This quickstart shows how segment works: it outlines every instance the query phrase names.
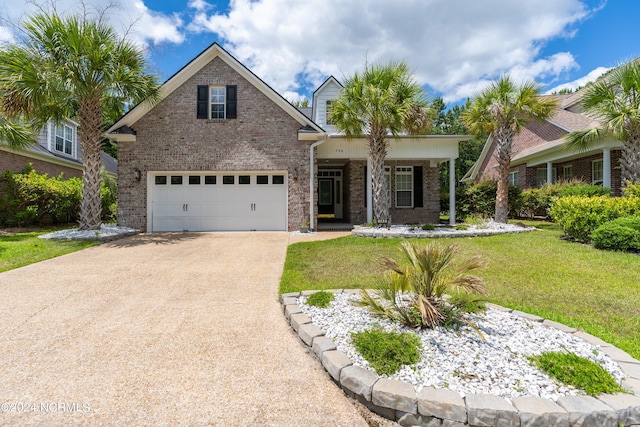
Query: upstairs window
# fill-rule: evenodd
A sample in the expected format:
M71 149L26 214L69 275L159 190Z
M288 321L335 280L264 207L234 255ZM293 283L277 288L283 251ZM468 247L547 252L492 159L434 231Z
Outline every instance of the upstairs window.
M55 133L55 151L71 156L73 155L74 133L74 129L67 125L57 125Z
M237 118L237 85L217 86L197 85L197 119L203 119L220 120Z
M221 87L210 87L210 103L211 101L210 110L210 119L225 119L226 93L225 88Z
M333 124L330 118L331 108L332 102L331 100L327 100L326 102L325 113L325 121L326 125L331 125Z

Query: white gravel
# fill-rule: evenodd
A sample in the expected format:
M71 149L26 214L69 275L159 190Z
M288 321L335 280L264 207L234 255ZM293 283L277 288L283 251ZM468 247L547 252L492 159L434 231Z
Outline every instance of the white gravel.
M451 226L436 226L434 230L424 230L420 227L415 227L407 225L393 225L387 229L383 227L379 228L364 226L355 226L353 232L364 237L393 237L397 236L409 238L414 237L427 237L431 238L444 237L456 237L481 236L511 233L518 233L534 231L536 227L528 227L516 224L510 224L498 223L492 220L489 220L478 224L464 224L466 229L457 229Z
M45 239L64 240L66 239L73 240L108 241L117 239L123 237L130 236L138 233L138 230L128 227L118 226L115 224L102 224L100 230L88 230L70 229L62 230L38 236L40 238Z
M529 321L507 312L490 309L483 316L469 315L469 319L481 330L486 339L485 343L472 328L466 326L457 331L447 330L443 328L420 330L414 330L395 323L383 317L371 315L367 309L352 305L349 301L359 296L343 293L335 295L335 299L328 308L322 309L305 304L306 297L300 297L298 302L303 312L336 343L338 350L343 352L358 366L370 369L368 362L356 351L351 342L351 333L377 326L386 331L406 332L411 330L420 337L423 349L421 359L417 364L403 367L390 378L404 381L413 384L417 391L426 386L455 390L464 396L468 393L487 393L509 398L528 395L557 400L560 396L585 394L574 388L557 384L553 379L531 365L526 356L537 355L546 351L569 351L598 362L620 382L624 376L618 364L592 346L581 339L559 330Z

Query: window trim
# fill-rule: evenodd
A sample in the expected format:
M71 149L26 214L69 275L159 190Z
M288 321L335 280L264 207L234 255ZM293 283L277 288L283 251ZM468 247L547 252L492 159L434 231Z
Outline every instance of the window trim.
M568 181L572 179L573 179L573 165L572 164L568 165L562 166L563 178L564 181ZM568 178L566 172L568 170L572 171L571 172L570 176Z
M543 168L536 168L536 187L540 187L547 183L547 168L545 167ZM543 180L539 179L539 177L540 171L544 171L544 175L542 179Z
M55 124L53 130L53 142L52 147L55 152L68 157L76 158L76 146L77 136L76 129L66 123L62 123L58 124ZM60 128L62 133L60 137L62 140L62 148L60 151L57 147L58 131ZM66 138L67 134L67 129L69 129L71 133L71 138L70 140ZM66 153L65 149L67 146L67 141L71 153Z
M509 184L514 186L518 186L519 184L519 171L517 170L509 173Z
M604 163L603 159L596 159L591 162L591 180L592 184L596 185L600 185L603 184L604 178ZM596 170L595 167L596 163L600 165L600 171L599 171L601 176L599 180L596 180L595 174Z
M331 107L330 107L333 102L333 100L326 100L325 103L325 124L331 126L333 125L332 121L330 119L330 111Z
M224 86L216 85L210 85L209 88L209 109L208 116L210 120L222 120L226 119L226 114L227 110L226 105L226 89ZM222 106L222 117L213 117L214 111L214 105L218 106ZM215 97L222 96L222 102L214 102L213 100L214 96L213 91L221 91L221 94L216 94Z
M395 198L395 208L414 208L414 182L413 184L414 177L413 170L413 166L395 166L395 184L394 188ZM410 196L410 205L400 205L398 202L398 194L402 192L404 193L409 192ZM408 183L410 188L409 190L405 189L399 189L398 187L401 182L398 178L400 176L405 176L409 179Z

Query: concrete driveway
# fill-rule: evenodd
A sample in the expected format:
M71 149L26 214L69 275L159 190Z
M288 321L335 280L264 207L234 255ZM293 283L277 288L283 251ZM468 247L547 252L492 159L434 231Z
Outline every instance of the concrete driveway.
M288 233L182 233L174 234L141 235L106 244L0 274L0 425L39 425L198 426L205 425L238 426L367 426L354 407L314 361L286 324L277 301L277 292L289 237Z

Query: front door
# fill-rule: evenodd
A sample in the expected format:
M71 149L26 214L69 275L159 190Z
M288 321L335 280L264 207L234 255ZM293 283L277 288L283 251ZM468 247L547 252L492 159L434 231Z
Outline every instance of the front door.
M320 178L318 181L318 213L322 215L335 215L335 207L333 194L334 194L334 178Z

